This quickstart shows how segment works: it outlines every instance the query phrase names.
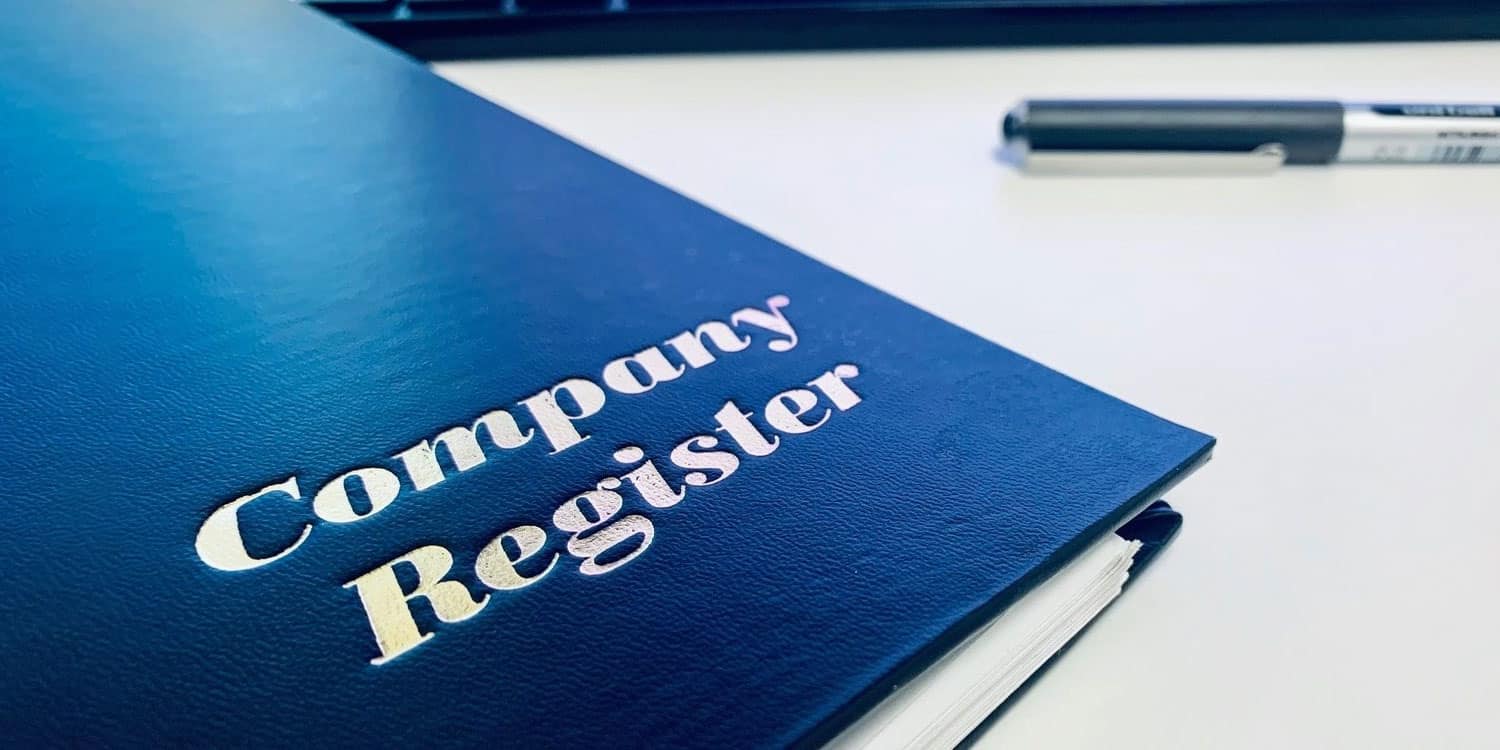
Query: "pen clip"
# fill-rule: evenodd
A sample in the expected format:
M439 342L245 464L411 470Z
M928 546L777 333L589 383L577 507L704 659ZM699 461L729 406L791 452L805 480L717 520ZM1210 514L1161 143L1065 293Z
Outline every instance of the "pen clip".
M1248 151L1121 151L1033 150L1024 157L1023 167L1029 174L1046 175L1140 175L1147 176L1170 175L1264 175L1274 173L1286 161L1286 149L1281 143L1266 143Z

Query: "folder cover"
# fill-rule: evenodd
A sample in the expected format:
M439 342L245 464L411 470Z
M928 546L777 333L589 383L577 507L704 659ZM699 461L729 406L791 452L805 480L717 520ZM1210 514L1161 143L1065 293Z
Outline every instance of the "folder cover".
M534 747L793 745L823 742L1202 462L1214 441L1106 395L853 279L439 79L420 65L310 11L279 0L119 0L76 15L57 2L16 5L0 26L0 155L6 207L0 221L0 434L4 576L0 713L8 741L21 745L356 746L429 743Z

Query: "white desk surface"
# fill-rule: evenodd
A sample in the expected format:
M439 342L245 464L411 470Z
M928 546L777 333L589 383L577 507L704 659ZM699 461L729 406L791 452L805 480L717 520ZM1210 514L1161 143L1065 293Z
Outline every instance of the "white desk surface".
M1022 96L1321 96L1369 100L1500 101L1500 42L1443 44L938 51L482 61L439 65L440 73L812 255L1066 373L1221 439L1215 461L1170 496L1188 519L1175 545L979 743L979 747L1046 748L1500 747L1500 233L1500 167L1356 167L1287 169L1269 178L1026 178L993 160L997 116Z

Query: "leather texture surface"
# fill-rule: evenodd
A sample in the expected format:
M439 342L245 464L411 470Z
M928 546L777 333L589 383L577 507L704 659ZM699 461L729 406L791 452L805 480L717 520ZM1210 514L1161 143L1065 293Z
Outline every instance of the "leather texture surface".
M417 64L284 0L113 0L76 16L61 3L21 3L0 20L0 155L5 205L0 218L0 480L9 492L0 512L6 574L0 586L0 719L8 744L230 746L440 744L514 747L773 746L816 742L1165 486L1208 453L1213 440L1116 400L881 293L442 81ZM359 599L344 583L420 545L441 544L455 556L451 577L479 596L475 555L497 533L522 523L548 527L558 504L621 468L611 453L638 444L677 482L665 455L688 436L713 433L715 411L731 398L747 411L843 362L858 365L861 403L763 457L745 457L739 472L664 509L627 494L627 509L655 523L651 547L607 576L585 576L566 552L544 581L514 592L497 591L472 619L440 623L421 599L411 606L434 639L382 666ZM551 456L536 441L416 493L391 455L495 408L508 408L567 377L599 378L603 363L780 293L801 341L788 352L770 351L765 338L641 395L611 394L599 413L578 423L591 439ZM304 498L248 505L241 519L248 549L274 552L310 522L308 539L287 557L251 571L214 570L194 553L199 526L222 503L295 474ZM399 496L380 512L353 524L318 521L308 499L327 480L358 466L385 466L403 477ZM552 530L546 552L562 552L565 537Z

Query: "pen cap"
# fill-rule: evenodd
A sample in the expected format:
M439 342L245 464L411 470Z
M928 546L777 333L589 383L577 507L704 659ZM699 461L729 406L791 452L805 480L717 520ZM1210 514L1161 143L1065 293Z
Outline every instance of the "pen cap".
M1067 100L1030 100L1005 117L1003 129L1007 141L1025 141L1030 151L1100 151L1248 152L1270 143L1283 145L1287 163L1328 163L1337 156L1343 136L1343 106L1335 101L1281 101Z

